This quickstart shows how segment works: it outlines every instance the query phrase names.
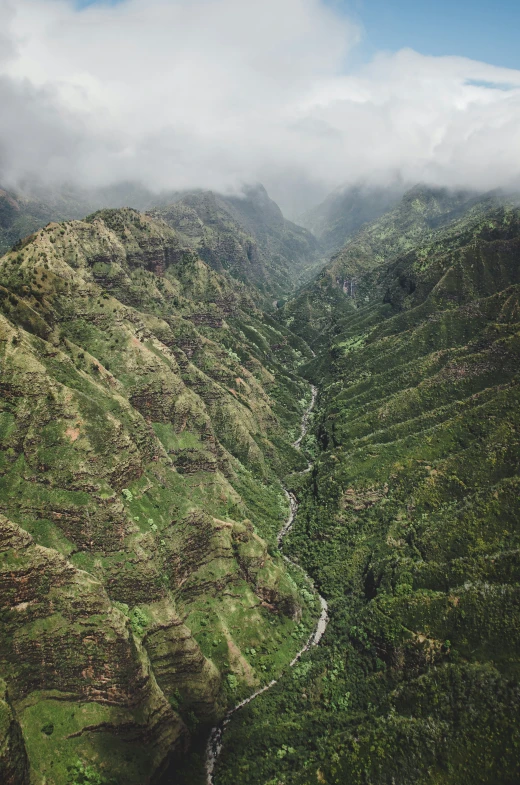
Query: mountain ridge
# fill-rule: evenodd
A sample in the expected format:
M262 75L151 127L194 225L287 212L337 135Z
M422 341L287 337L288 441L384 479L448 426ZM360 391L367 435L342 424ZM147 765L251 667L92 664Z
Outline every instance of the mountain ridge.
M279 480L288 466L299 467L304 461L287 438L304 408L309 387L294 372L309 349L259 310L248 290L227 276L214 272L164 223L130 209L100 211L85 220L47 226L0 260L0 345L2 350L0 505L2 539L2 672L8 688L5 717L13 707L17 723L5 742L13 748L23 740L18 770L28 756L32 778L67 783L75 766L92 766L101 778L139 784L155 780L175 756L179 757L198 728L222 715L229 701L278 672L292 657L317 612L314 599L276 553L276 534L287 504Z
M212 267L230 272L236 279L254 284L266 296L286 295L294 286L299 277L318 266L320 262L318 244L309 232L284 218L280 209L269 197L262 185L245 189L242 196L226 196L208 192L198 192L182 195L171 205L154 209L151 214L164 220L183 235Z
M270 299L287 294L299 280L308 279L322 261L316 240L307 230L284 218L280 209L260 184L246 187L236 196L201 190L156 194L135 184L130 183L92 191L62 188L55 191L41 189L25 194L0 189L0 253L9 251L13 245L51 222L81 218L88 213L105 209L129 208L149 211L152 216L166 220L183 238L185 243L194 247L209 265L220 271L226 270L243 282L255 285L268 303Z
M256 287L206 263L188 239L154 212L110 208L35 232L0 259L0 577L3 600L0 771L16 785L53 780L58 785L77 783L204 783L203 753L209 728L236 704L285 672L284 677L231 717L214 773L215 785L247 783L417 785L514 784L518 774L518 502L519 466L518 377L520 305L520 208L510 199L419 188L410 190L396 207L361 229L318 275L282 307L271 311ZM274 207L267 210L260 206L219 204L214 195L193 197L196 237L203 240L214 209L238 248L253 239L238 208L262 212L268 229L285 227ZM289 512L281 482L300 505L284 546L290 559L309 573L329 606L330 622L320 643L288 670L321 610L300 569L278 555L277 536ZM301 453L296 448L302 414L308 422ZM309 416L310 383L319 386L315 411Z
M311 308L299 321L287 319L292 329L313 340L318 355L304 369L310 379L320 383L317 418L306 445L315 455L314 468L309 478L293 477L291 489L300 499L300 514L290 534L288 552L308 570L329 604L330 623L319 649L302 662L300 673L282 690L270 693L232 724L221 756L218 785L228 785L241 777L254 784L280 780L290 785L315 785L319 782L417 785L516 782L519 774L518 661L519 513L520 451L518 410L520 295L520 208L511 204L486 204L485 200L432 232L427 225L411 239L418 225L411 214L409 236L395 238L397 251L380 264L372 255L363 271L357 253L350 259L347 244L339 263L357 274L357 286L346 294L337 278L336 258L321 276L328 288L308 286L304 297ZM377 238L381 225L375 224L367 234ZM292 302L279 315L297 312Z

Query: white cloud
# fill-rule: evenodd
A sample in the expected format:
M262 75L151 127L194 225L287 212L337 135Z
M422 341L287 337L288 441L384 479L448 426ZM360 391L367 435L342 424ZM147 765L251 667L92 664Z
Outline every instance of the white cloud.
M347 55L359 39L359 28L319 0L126 0L117 6L95 5L79 13L68 0L0 0L0 180L11 183L37 174L45 181L69 180L92 186L124 179L140 179L155 188L209 187L223 190L257 178L286 192L288 183L323 183L327 188L364 178L378 182L400 175L403 179L487 188L520 182L520 72L455 57L432 58L409 50L379 56L355 73L344 72Z

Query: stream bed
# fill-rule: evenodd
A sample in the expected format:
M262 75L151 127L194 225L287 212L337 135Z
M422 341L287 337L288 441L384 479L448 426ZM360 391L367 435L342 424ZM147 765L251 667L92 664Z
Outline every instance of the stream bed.
M285 672L282 672L278 679L274 679L231 708L220 723L212 728L206 745L205 764L206 779L207 785L214 785L213 775L217 761L223 745L223 735L233 715L256 698L270 689L282 679ZM290 662L289 667L293 667L305 652L319 643L326 629L328 622L328 609L326 600L318 594L321 607L320 616L311 634L302 648ZM281 548L284 539L292 528L298 509L298 502L294 494L284 488L290 507L289 516L277 536L278 547ZM303 413L301 424L301 434L293 444L298 451L307 432L310 416L314 408L317 396L317 388L312 384L312 396L310 404ZM302 567L284 554L281 554L287 562L303 572L310 586L316 591L312 580ZM312 470L312 462L308 466L302 473Z

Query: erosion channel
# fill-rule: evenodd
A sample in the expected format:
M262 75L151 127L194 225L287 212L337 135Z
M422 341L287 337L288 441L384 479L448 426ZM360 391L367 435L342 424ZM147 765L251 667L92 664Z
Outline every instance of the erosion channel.
M243 707L252 702L255 698L269 690L283 678L283 672L278 679L274 679L230 709L222 721L211 729L206 748L205 766L207 785L214 785L213 777L215 766L223 745L223 735L233 715ZM326 600L320 595L318 595L321 607L321 614L312 632L304 646L291 661L289 667L293 667L307 650L319 643L326 629L328 622L328 609ZM277 538L278 546L281 550L284 539L290 531L294 523L298 509L298 502L295 495L284 488L290 507L289 515ZM315 404L318 390L313 384L311 400L302 417L300 436L292 445L299 450L308 428L309 419ZM282 554L284 559L303 572L303 568L284 554ZM314 589L314 584L309 575L305 573L306 579ZM311 461L304 472L309 472L312 467Z

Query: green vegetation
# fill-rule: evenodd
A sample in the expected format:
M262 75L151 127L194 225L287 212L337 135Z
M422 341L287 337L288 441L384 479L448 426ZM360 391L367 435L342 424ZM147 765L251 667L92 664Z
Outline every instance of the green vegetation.
M329 605L331 620L321 646L306 655L290 676L239 712L228 727L215 778L217 785L232 783L302 785L324 783L421 784L518 783L520 776L519 653L520 635L519 487L520 211L512 207L492 207L475 203L453 223L419 233L415 243L403 236L407 253L396 250L390 263L357 268L358 279L354 297L333 289L339 259L334 259L325 274L286 307L286 319L307 307L312 323L294 320L291 326L310 338L319 324L324 329L314 345L321 350L306 371L321 386L314 432L321 449L311 475L296 478L294 488L303 503L286 548L316 580ZM362 231L351 244L356 256L365 237L383 236L389 216ZM341 254L343 265L350 265L349 246Z
M96 771L94 767L86 765L81 761L79 761L70 768L70 785L107 785L107 781Z
M402 187L399 183L385 187L366 186L360 185L337 190L332 193L321 203L304 214L299 221L302 225L311 230L318 240L321 248L325 255L329 257L341 249L347 242L365 223L372 222L391 209L399 200L403 192Z
M3 775L11 764L36 783L144 782L159 775L192 735L200 734L240 696L279 674L295 654L318 609L272 545L288 511L280 480L287 471L303 468L305 460L291 445L289 434L297 429L308 388L297 369L312 354L304 342L257 308L247 288L212 270L163 222L127 209L102 211L80 221L52 225L0 260L0 349L3 374L0 390L0 579L3 585L0 660L6 685Z
M419 188L355 236L315 280L286 302L292 260L309 238L286 226L261 191L240 201L196 194L150 216L130 209L103 210L83 220L49 226L0 259L0 568L2 629L0 641L0 779L14 785L82 785L204 783L203 756L208 730L230 707L284 673L278 683L232 716L214 775L215 785L494 785L520 782L519 650L520 210L507 202ZM330 621L324 638L289 670L288 665L308 638L320 610L303 572L280 557L276 537L289 512L281 481L299 500L298 517L282 548L311 575L329 605ZM320 393L301 452L293 448L312 381ZM263 280L264 304L276 291L281 307L270 312L257 307Z
M309 279L323 264L317 241L310 232L284 218L278 206L271 200L263 186L247 188L242 196L225 196L210 192L196 192L179 196L172 204L154 209L151 213L154 217L163 219L170 226L175 229L186 243L197 250L201 258L217 271L227 271L237 280L254 285L264 297L264 304L269 305L272 298L292 292L297 284Z

